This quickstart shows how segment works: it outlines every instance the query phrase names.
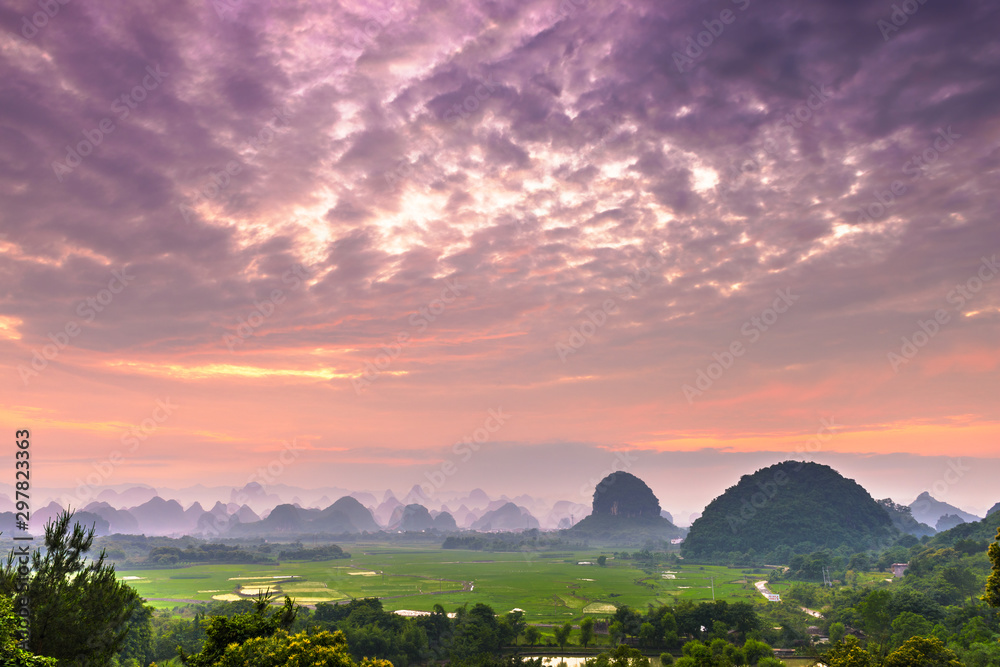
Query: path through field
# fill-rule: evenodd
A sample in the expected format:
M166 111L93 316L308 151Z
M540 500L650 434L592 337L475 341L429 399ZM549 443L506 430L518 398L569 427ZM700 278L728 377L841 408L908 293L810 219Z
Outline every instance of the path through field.
M762 580L755 583L755 586L762 595L766 597L772 594L770 590L767 587L767 580Z
M772 594L770 590L767 587L767 581L763 580L755 583L755 586L760 593L767 598L768 595ZM807 614L816 618L823 618L823 615L817 611L800 605L800 609Z

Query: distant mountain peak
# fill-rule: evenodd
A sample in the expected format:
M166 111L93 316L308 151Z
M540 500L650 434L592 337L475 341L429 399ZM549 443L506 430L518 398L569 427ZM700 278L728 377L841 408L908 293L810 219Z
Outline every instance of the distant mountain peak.
M536 518L525 508L508 501L500 506L485 513L477 520L473 522L471 527L475 530L490 531L521 531L540 528L540 524Z
M466 500L475 506L484 507L490 503L490 498L486 492L480 488L476 488L471 491Z
M594 493L592 513L596 515L609 515L633 518L651 516L659 517L661 513L659 501L645 482L630 473L619 471L606 476L597 486Z
M419 531L428 530L434 527L434 520L427 508L421 504L411 503L411 504L396 506L388 523L389 530L412 531Z
M429 498L421 485L415 484L403 499L403 505L412 505L417 504L424 505L428 504Z
M946 502L936 499L929 492L924 491L909 505L913 518L920 522L934 527L945 515L953 515L959 518L964 522L975 522L980 520L981 518ZM944 524L954 523L954 519L950 519Z

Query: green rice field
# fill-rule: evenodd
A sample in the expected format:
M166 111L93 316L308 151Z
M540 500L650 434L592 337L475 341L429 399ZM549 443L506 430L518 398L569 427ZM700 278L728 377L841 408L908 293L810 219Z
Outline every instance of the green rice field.
M388 610L430 611L436 603L451 611L464 604L486 603L502 614L519 607L529 623L551 623L582 619L586 615L605 616L613 613L617 604L643 608L649 603L673 604L683 599L706 600L716 599L764 601L752 586L762 576L750 575L746 581L740 571L724 567L688 565L642 569L635 562L609 559L606 567L578 563L595 562L601 551L527 554L357 545L351 545L352 558L322 562L286 562L273 566L237 565L202 565L173 569L123 570L118 573L156 608L170 608L192 602L241 599L266 589L293 597L298 603L307 605L366 597L380 597Z

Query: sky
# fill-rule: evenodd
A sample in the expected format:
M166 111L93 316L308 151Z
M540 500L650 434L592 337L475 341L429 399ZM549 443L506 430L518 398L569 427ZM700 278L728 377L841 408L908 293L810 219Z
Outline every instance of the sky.
M581 0L330 2L228 0L158 3L10 1L0 8L0 363L0 409L8 431L29 430L34 485L41 488L143 484L158 486L272 484L406 491L420 483L431 494L481 487L489 492L586 499L602 475L624 468L646 480L668 510L694 512L748 472L787 458L809 458L833 465L878 496L909 503L921 490L980 513L997 501L1000 333L1000 115L1000 7L988 0L624 2Z

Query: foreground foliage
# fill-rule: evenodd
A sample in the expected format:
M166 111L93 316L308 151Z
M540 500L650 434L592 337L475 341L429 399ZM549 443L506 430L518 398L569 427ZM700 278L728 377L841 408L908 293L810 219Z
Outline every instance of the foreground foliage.
M914 637L909 639L898 648L883 658L879 656L877 651L870 651L858 645L857 640L853 637L836 645L824 656L824 660L829 667L963 667L954 652L947 648L941 640L934 637Z
M106 561L105 552L101 552L96 560L88 558L95 532L93 528L87 530L72 521L72 513L64 512L45 527L44 549L37 549L31 553L31 571L24 583L19 577L20 558L12 551L0 572L0 595L25 595L30 602L29 620L31 631L28 647L33 653L59 659L59 665L108 664L125 644L131 618L142 606L142 601L133 589L117 580L114 566ZM25 582L26 588L22 593L18 591Z
M15 612L14 598L3 596L0 600L0 664L7 665L16 665L20 667L53 667L57 664L54 658L38 656L19 647L20 616Z

